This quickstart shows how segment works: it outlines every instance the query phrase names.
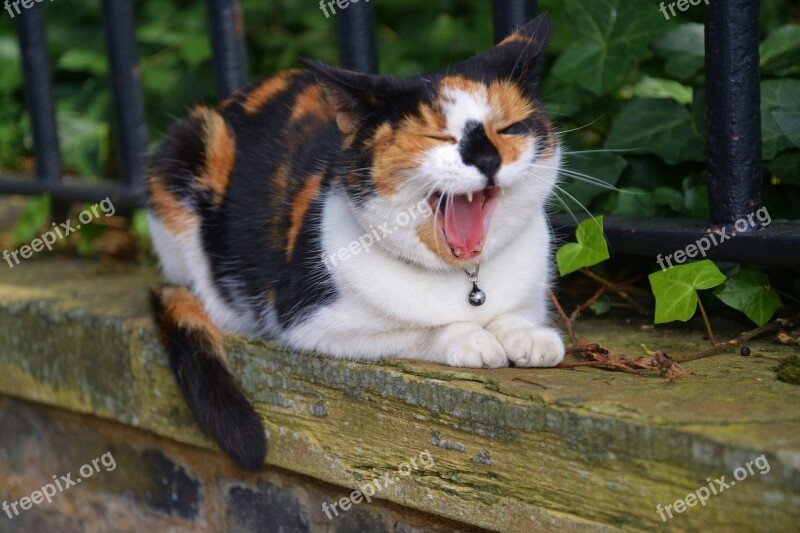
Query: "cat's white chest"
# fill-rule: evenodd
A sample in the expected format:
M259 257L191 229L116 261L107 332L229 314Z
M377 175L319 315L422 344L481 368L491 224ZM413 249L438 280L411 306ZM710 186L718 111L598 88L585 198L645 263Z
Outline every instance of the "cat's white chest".
M472 285L465 271L432 272L404 262L381 250L377 243L367 247L351 244L358 243L364 232L353 217L345 200L340 197L332 196L327 200L324 212L322 242L330 274L334 279L339 295L342 311L354 312L360 306L367 311L366 321L387 321L425 327L436 327L455 322L472 322L484 325L501 314L524 308L543 306L541 295L548 281L547 263L550 238L543 215L535 219L505 249L496 253L481 265L478 286L487 294L484 305L474 306L467 301ZM340 250L350 250L358 252L343 254Z

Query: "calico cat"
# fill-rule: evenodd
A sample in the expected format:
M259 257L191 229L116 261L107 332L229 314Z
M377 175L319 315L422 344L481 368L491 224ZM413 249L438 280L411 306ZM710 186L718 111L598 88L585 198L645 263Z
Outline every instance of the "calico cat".
M153 306L181 389L199 424L242 469L255 470L263 463L266 449L263 425L226 366L222 332L275 338L294 349L353 359L372 360L382 357L406 357L465 367L550 367L563 360L564 346L558 332L545 326L551 257L550 234L544 207L556 181L560 159L559 139L538 98L541 55L550 33L550 21L541 15L489 50L443 71L406 78L355 73L304 60L307 69L282 72L245 88L213 109L199 107L174 127L154 157L148 179L151 233L164 275L171 284L153 293Z

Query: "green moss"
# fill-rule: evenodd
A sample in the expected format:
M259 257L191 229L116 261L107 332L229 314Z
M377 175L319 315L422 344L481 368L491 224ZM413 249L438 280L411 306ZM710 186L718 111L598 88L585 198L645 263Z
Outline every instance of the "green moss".
M782 360L776 369L777 377L780 381L797 385L800 385L800 356L796 355L793 355Z

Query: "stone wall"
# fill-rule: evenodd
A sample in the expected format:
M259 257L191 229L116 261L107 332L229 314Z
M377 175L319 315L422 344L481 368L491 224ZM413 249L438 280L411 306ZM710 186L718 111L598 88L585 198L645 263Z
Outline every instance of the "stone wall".
M0 515L0 531L51 529L107 530L110 523L133 529L232 530L299 531L433 531L476 527L502 531L650 530L656 528L789 531L800 519L800 387L775 380L776 361L795 350L765 340L750 344L753 356L725 355L686 365L695 374L674 382L601 370L457 369L396 359L367 365L289 352L272 343L231 337L225 339L231 365L264 420L270 439L264 474L254 477L237 472L197 429L175 385L149 315L146 290L159 282L154 272L78 261L33 261L12 269L0 269L0 398L0 481L0 501L16 501L60 475L112 450L118 466L13 519ZM592 319L581 324L580 335L634 355L642 342L674 354L697 350L700 329L652 328L645 319L624 324ZM688 508L664 524L656 510L724 475L763 455L771 467L769 474L756 474L709 500L707 505ZM339 500L361 485L398 472L398 467L427 449L434 463L401 476L369 503L363 502L328 522L321 502Z

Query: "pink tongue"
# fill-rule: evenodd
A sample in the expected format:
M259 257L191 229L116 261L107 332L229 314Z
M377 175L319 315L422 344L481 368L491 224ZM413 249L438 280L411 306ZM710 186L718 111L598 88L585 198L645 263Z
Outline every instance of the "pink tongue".
M466 194L455 195L447 202L444 215L444 231L448 244L463 255L470 256L474 249L482 244L485 235L482 193L474 193L472 202L468 202Z

